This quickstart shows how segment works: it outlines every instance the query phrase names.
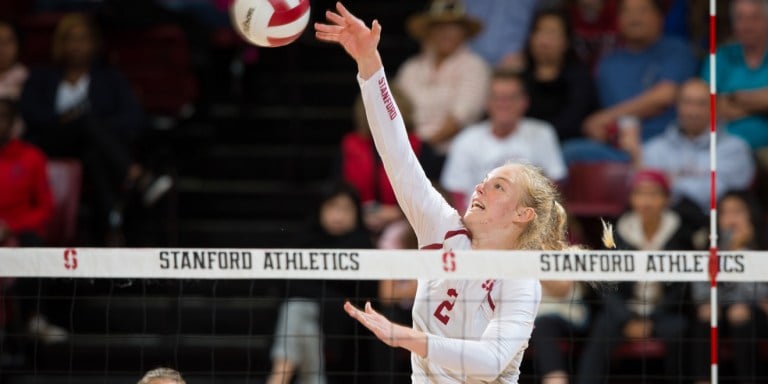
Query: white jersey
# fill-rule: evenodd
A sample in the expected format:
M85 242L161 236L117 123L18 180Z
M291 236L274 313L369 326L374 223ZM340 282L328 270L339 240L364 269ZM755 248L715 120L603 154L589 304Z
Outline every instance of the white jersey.
M419 280L413 311L414 328L427 334L428 341L427 358L412 354L412 382L417 383L517 383L521 361L531 334L541 295L539 281L534 279L473 281L453 280ZM430 184L411 149L399 111L391 95L383 68L366 81L358 77L373 138L402 210L416 232L421 249L471 249L471 239L458 214Z

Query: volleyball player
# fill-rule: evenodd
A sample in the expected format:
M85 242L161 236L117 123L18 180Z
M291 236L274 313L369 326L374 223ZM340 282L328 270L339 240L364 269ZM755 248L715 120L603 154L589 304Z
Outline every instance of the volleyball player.
M422 249L494 249L523 250L564 248L566 215L558 201L556 188L540 171L528 165L508 164L494 169L476 187L466 214L462 218L430 184L410 147L403 122L390 92L377 48L382 28L376 20L370 28L338 2L335 11L325 12L329 24L315 23L317 39L340 44L358 64L358 77L373 138L402 210L416 232ZM346 302L344 309L387 345L404 348L412 352L412 382L459 383L517 383L521 361L531 334L541 295L539 280L533 279L469 281L459 280L432 280L420 279L413 309L413 327L396 325L372 309L369 302L361 310Z

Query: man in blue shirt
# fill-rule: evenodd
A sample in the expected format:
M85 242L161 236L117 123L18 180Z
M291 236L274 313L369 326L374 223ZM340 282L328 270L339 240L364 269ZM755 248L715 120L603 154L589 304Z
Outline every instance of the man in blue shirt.
M736 0L731 3L731 12L734 35L736 42L724 45L718 49L716 56L716 70L718 98L718 118L727 123L729 132L744 139L755 149L768 146L768 0ZM705 80L709 81L709 61L706 61L703 73Z
M709 85L700 79L691 79L682 86L677 104L677 120L669 126L665 132L648 141L642 149L642 158L635 159L638 166L663 170L671 182L672 204L689 225L696 226L706 225L710 206L710 129ZM721 130L718 134L716 151L717 159L717 178L716 191L718 197L731 190L742 190L749 187L754 177L755 167L751 152L746 142Z
M602 108L587 118L583 124L583 131L587 139L577 139L564 145L565 162L590 161L630 161L630 156L625 150L622 139L617 145L611 145L612 128L622 116L631 116L641 119L640 132L633 133L646 140L662 132L674 117L672 108L679 85L695 74L695 60L688 43L676 38L663 36L664 11L662 2L657 0L623 0L620 5L619 16L619 29L625 45L599 62L596 79L599 97Z
M478 36L473 39L470 44L471 49L485 59L490 67L516 68L523 63L522 54L523 49L528 33L530 24L537 1L533 0L464 0L464 4L467 13L483 22L483 29Z

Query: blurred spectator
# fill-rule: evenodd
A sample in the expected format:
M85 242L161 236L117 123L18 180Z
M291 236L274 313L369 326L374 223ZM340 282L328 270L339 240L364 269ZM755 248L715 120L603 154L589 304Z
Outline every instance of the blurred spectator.
M178 371L168 368L163 368L161 367L148 371L137 384L185 384L186 382Z
M664 31L665 36L673 36L686 40L691 46L697 59L700 59L709 53L709 1L705 0L665 0L668 4L665 18ZM725 13L720 13L718 7L718 15L722 15ZM720 32L719 24L716 32Z
M456 137L450 149L445 168L441 176L441 183L452 197L455 206L460 212L466 208L467 199L481 180L477 179L478 175L482 175L510 161L529 163L542 168L544 174L553 180L560 181L566 177L567 171L561 155L560 148L554 128L548 123L539 120L523 117L529 104L529 100L522 77L516 73L507 71L499 71L494 73L491 83L489 96L488 109L489 120L468 127Z
M596 91L592 77L587 67L580 62L573 51L571 38L573 34L568 20L562 12L549 10L536 13L526 49L526 68L523 76L526 81L530 101L527 116L546 121L553 125L561 142L565 140L582 136L581 129L582 122L597 106Z
M561 347L560 342L565 341L571 342L576 338L584 337L588 329L589 309L584 300L584 287L580 282L566 281L541 281L542 297L530 343L534 351L533 360L537 372L541 377L541 384L563 384L568 383L568 364L566 353Z
M8 20L0 20L0 98L8 98L13 100L17 100L21 93L22 88L28 76L27 68L19 62L19 37L17 27Z
M375 149L361 97L357 97L354 106L354 118L355 130L346 134L342 139L341 146L341 175L345 181L355 187L361 199L364 210L364 223L371 232L378 234L389 224L403 218L403 214L398 205L392 188L379 157ZM409 131L408 135L412 148L421 162L430 178L436 178L440 175L434 170L435 156L430 147L424 143L413 133ZM411 126L412 106L408 99L396 88L392 88L392 97L397 100L401 115L406 123L407 130Z
M740 383L757 383L756 376L759 370L756 346L756 339L767 336L765 323L768 312L768 283L719 283L719 292L718 297L723 312L719 318L723 339L734 341L730 345L733 351L733 366ZM767 250L764 213L754 197L747 192L732 191L725 194L720 200L718 206L718 228L719 250L724 251ZM693 297L697 307L693 336L697 344L692 350L692 366L697 383L708 383L709 371L709 344L711 308L709 303L710 295L710 285L706 282L698 282L693 284Z
M468 14L480 20L483 25L483 30L469 43L472 50L485 59L490 66L512 69L519 69L522 64L522 55L531 19L537 4L537 0L465 0L465 5Z
M12 127L17 114L14 102L9 99L0 99L0 186L0 245L12 239L22 246L44 246L45 228L53 213L53 202L47 174L47 160L44 154L34 147L20 140L12 138Z
M624 0L620 2L619 27L625 45L601 60L597 72L597 87L602 108L588 117L583 124L584 134L590 139L576 139L564 145L564 154L567 163L579 161L629 161L630 157L625 151L628 142L638 141L639 137L646 140L660 133L674 117L672 106L680 84L694 74L695 64L689 45L682 40L662 36L664 11L662 0ZM617 145L611 145L612 132L620 118L629 116L641 119L641 129L621 130Z
M0 98L7 98L15 101L19 99L24 84L28 76L28 71L26 67L19 62L19 35L16 26L8 20L0 20ZM22 134L23 127L20 115L15 122L12 137L17 137Z
M400 324L412 324L411 310L416 292L417 284L416 280L383 280L379 282L378 295L380 302L378 311L394 322ZM374 383L389 383L406 381L410 376L410 352L391 348L382 343L375 343L372 347L372 370L380 374L375 376ZM414 231L406 220L400 220L387 227L377 243L379 249L418 249L418 241Z
M422 42L422 53L409 59L404 63L396 77L395 83L414 104L414 123L416 135L435 148L439 154L444 155L453 137L464 127L480 117L487 96L489 69L481 57L471 51L466 44L467 40L477 34L483 28L479 21L466 15L461 3L457 1L434 0L428 11L415 15L408 19L407 25L410 34Z
M629 202L631 210L620 217L616 224L616 241L618 249L657 250L678 250L691 249L691 242L692 234L686 230L679 215L669 208L670 196L671 191L669 182L666 176L662 171L648 168L637 172L631 181Z
M570 18L574 26L573 47L576 53L583 62L587 64L590 69L594 70L600 60L614 50L618 42L617 0L570 0L569 8Z
M351 334L353 330L343 327L351 324L344 321L342 307L344 299L371 297L375 296L375 288L353 281L306 280L286 281L285 302L281 305L276 324L275 336L271 351L272 369L266 384L278 384L289 383L295 377L299 384L325 383L325 352L331 351L338 356L349 356L350 351L339 351L339 343L348 339L337 336ZM370 235L363 224L362 208L355 189L346 184L336 184L322 198L316 215L311 219L309 227L295 243L298 248L371 249ZM324 335L332 335L337 337L327 339L323 341ZM339 263L349 263L346 258Z
M81 14L71 14L61 19L55 31L52 53L58 67L33 71L25 86L20 100L21 110L27 126L26 137L51 157L74 157L82 161L86 178L90 181L89 190L93 192L99 233L107 228L108 217L112 216L112 226L118 226L120 195L127 190L139 191L145 205L153 205L170 187L171 181L168 175L156 178L131 157L131 147L144 127L143 113L127 81L119 72L99 62L100 38L91 20Z
M0 99L0 187L0 246L9 246L40 247L44 246L45 229L53 213L53 201L47 174L47 160L44 154L34 147L20 140L12 138L11 133L16 114L15 102L9 99ZM13 303L19 305L16 321L22 322L15 327L27 330L34 336L47 343L66 341L67 335L65 330L48 322L47 318L40 314L44 306L39 299L31 300L27 298L41 297L37 279L17 279L10 296L25 298Z
M588 384L603 382L608 371L612 349L625 340L646 340L653 337L663 340L666 346L665 363L666 374L677 375L681 364L681 344L686 322L681 309L685 285L679 283L667 284L659 282L624 282L619 284L617 291L606 294L601 311L594 322L591 333L584 348L579 366L577 383ZM663 173L652 170L643 170L634 175L630 188L630 211L618 219L616 226L616 243L618 249L641 250L686 250L691 248L691 237L681 225L681 219L668 208L669 194L669 185Z
M731 4L731 17L735 42L723 45L716 52L716 68L718 99L717 98L718 117L726 122L729 132L744 139L755 149L768 146L768 0L733 0ZM707 60L704 67L704 79L709 80L709 61Z
M671 124L664 133L650 140L643 146L642 150L633 150L636 162L644 167L659 169L665 172L671 183L672 203L676 211L682 215L685 223L692 229L707 226L710 204L710 117L709 86L700 79L691 79L682 85L677 102L677 120ZM717 179L716 192L721 196L726 190L747 188L751 183L756 169L748 145L742 140L720 129L717 140Z

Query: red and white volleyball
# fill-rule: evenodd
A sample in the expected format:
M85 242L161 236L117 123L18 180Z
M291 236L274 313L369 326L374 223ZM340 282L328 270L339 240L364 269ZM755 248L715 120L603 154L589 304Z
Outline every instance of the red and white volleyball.
M261 47L277 47L286 45L297 39L302 33L308 24L310 17L310 7L309 0L235 0L230 9L231 19L236 30L248 41Z

